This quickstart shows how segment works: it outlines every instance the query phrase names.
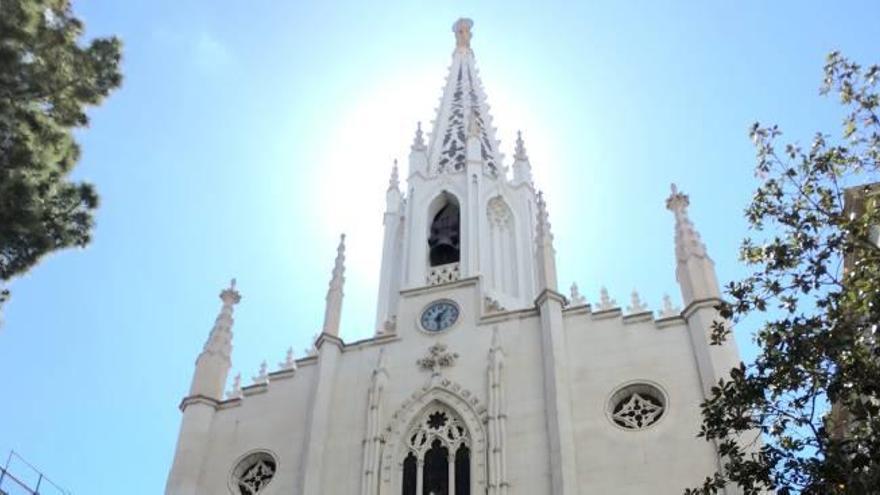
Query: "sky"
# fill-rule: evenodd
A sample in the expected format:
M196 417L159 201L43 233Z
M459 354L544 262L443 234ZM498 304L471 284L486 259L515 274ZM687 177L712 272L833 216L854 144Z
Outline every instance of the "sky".
M394 158L405 164L417 121L429 131L454 46L451 24L461 15L475 19L472 44L506 159L511 162L515 132L522 129L538 186L546 192L562 289L576 281L589 300L596 301L602 285L625 307L634 287L652 308L659 309L664 292L681 301L674 274L673 218L663 205L672 181L691 196L691 217L704 240L723 284L747 273L736 257L739 242L748 232L742 213L756 184L753 147L746 134L752 122L779 123L787 140L805 142L818 130L836 134L842 114L834 99L817 95L824 55L836 49L865 64L878 62L880 4L875 1L606 2L291 2L204 0L95 0L73 2L91 37L115 34L124 40L124 86L91 114L90 128L77 132L84 151L73 178L94 182L102 198L92 245L48 256L27 275L13 281L0 332L0 375L4 379L0 415L0 457L13 448L72 494L162 493L180 425L179 401L187 391L195 362L220 307L218 293L235 276L243 298L235 313L233 369L249 382L264 358L274 370L290 345L300 357L322 325L324 299L339 233L346 232L348 251L342 337L350 342L373 334L385 188ZM735 330L745 360L755 356L750 321Z

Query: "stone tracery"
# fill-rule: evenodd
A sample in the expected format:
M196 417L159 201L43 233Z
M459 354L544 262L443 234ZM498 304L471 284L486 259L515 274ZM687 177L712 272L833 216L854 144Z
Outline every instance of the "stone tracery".
M436 401L430 407L423 411L419 419L410 429L406 437L406 455L404 461L403 478L402 482L404 495L413 495L425 493L468 495L470 491L469 483L470 475L470 455L471 441L466 425L452 410Z

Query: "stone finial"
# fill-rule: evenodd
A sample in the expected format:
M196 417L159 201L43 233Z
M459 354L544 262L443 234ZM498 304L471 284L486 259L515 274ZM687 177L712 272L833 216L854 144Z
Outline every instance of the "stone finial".
M232 389L226 393L226 399L238 399L243 396L241 386L241 374L239 373L234 377L233 382Z
M414 138L411 148L412 151L422 151L426 150L426 145L424 139L423 132L421 126L421 122L417 122L417 127Z
M586 304L586 299L579 291L577 283L573 282L570 288L570 304L573 306L583 305Z
M239 303L241 299L241 295L236 289L236 279L232 278L230 282L230 286L226 289L221 292L220 297L223 302L223 306L231 306L235 305Z
M466 18L460 18L452 25L452 30L455 34L456 42L456 51L468 52L471 51L470 43L472 36L471 30L473 26L473 20Z
M631 302L626 311L630 314L642 313L648 310L647 306L642 302L638 293L637 290L634 289L631 294Z
M689 197L685 194L679 191L675 183L670 183L670 195L666 202L667 209L674 211L686 209L689 205Z
M210 354L222 356L228 360L230 357L232 349L231 341L232 341L233 314L234 306L240 302L241 298L240 294L236 289L236 279L232 278L229 287L223 290L219 296L222 302L222 306L207 340L203 348L202 354ZM217 392L222 393L222 389Z
M689 197L678 190L677 186L673 183L671 186L671 193L669 197L666 201L666 207L674 213L676 221L675 232L676 254L679 261L684 261L689 257L694 256L702 258L707 258L706 248L688 215Z
M674 213L675 221L674 235L676 259L676 278L680 287L684 304L688 305L695 301L703 299L715 299L720 298L720 290L718 284L713 262L708 255L706 247L688 215L689 197L680 192L676 186L671 184L671 193L666 202L667 208Z
M517 134L515 152L514 156L515 160L528 161L528 158L522 137L522 133L518 129Z
M671 297L667 294L663 294L663 306L662 310L657 311L660 318L665 318L677 316L680 314L680 308L674 306L672 302Z
M618 307L616 300L610 298L606 287L602 286L600 289L600 299L596 309L600 310L600 311L613 309Z
M293 347L289 347L286 354L285 361L278 364L279 368L282 370L294 370L297 368L295 359L294 354Z
M399 176L398 163L397 159L394 159L390 178L389 179L389 190L392 189L399 190Z
M544 235L549 236L552 240L552 234L550 230L549 214L547 209L547 205L544 199L543 191L539 191L537 195L537 206L538 210L537 215L537 224L539 236Z
M557 277L555 259L555 250L553 246L553 237L545 200L542 192L538 192L537 207L536 245L537 243L536 255L538 266L538 287L539 291L548 289L554 292L558 290Z
M341 316L343 294L345 263L345 234L341 234L333 270L326 297L325 317L324 320L323 333L335 336L339 336L339 328Z
M260 366L258 375L253 377L252 378L254 384L268 383L267 363L264 359Z

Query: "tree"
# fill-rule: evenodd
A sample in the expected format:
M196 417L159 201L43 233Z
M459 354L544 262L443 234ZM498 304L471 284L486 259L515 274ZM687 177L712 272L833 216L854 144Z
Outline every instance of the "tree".
M880 492L880 292L880 249L877 238L880 227L880 120L878 116L878 65L864 68L835 52L827 57L820 94L837 94L846 114L839 138L817 133L808 147L778 143L781 132L776 126L753 125L750 135L756 147L759 186L745 212L750 227L760 238L743 240L740 256L752 270L750 275L725 287L730 299L718 307L722 317L735 323L749 317L764 320L754 336L760 351L755 363L732 370L729 378L720 381L702 405L703 420L700 435L718 444L723 467L698 488L685 493L716 493L726 484L736 484L747 494L771 490L781 494L863 494ZM718 321L712 327L713 344L724 341L730 326Z
M92 184L70 182L68 175L79 159L80 150L73 136L74 129L88 125L85 107L97 104L121 83L120 64L122 43L114 37L94 39L87 44L80 42L85 25L73 15L69 0L2 0L0 4L0 281L7 281L31 268L47 253L72 246L84 246L89 242L98 198ZM0 305L9 296L8 289L0 292Z

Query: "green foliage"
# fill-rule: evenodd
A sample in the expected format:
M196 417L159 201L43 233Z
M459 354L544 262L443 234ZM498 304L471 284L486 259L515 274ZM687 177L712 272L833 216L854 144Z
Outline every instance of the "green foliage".
M97 104L121 83L120 63L122 43L116 38L98 38L84 45L80 40L85 26L73 14L68 0L1 0L0 5L0 282L29 270L45 253L72 246L85 246L89 241L98 198L91 184L70 182L67 177L79 159L79 148L73 137L74 129L88 124L85 107ZM0 295L0 305L9 294L4 290Z
M727 484L739 485L747 494L773 490L781 494L863 494L880 492L880 351L877 340L880 317L880 249L875 238L880 221L880 125L877 88L880 66L864 68L833 52L827 57L821 94L837 94L846 113L840 138L817 134L808 147L778 144L779 128L754 125L750 134L758 151L756 171L761 183L744 214L761 240L745 239L740 250L743 261L753 268L751 275L726 287L731 300L720 306L722 316L737 323L749 314L765 321L754 335L760 351L754 365L733 370L729 378L720 381L702 406L704 419L700 435L717 443L722 455L722 469L700 487L685 493L717 493ZM726 331L719 321L713 327L713 341L723 341Z

